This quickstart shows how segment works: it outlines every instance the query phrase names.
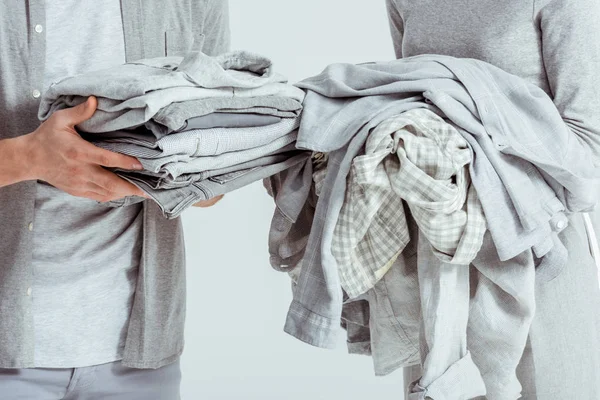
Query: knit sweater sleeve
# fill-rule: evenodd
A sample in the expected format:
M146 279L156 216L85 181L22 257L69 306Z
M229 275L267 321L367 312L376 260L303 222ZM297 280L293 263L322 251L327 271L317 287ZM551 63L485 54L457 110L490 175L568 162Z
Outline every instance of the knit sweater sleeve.
M402 46L404 31L404 23L397 4L396 0L386 0L387 10L391 34L393 42L395 53L397 58L403 58Z
M554 102L562 117L569 128L583 144L589 147L594 157L594 163L600 166L600 0L535 0L534 17L540 28L544 64Z

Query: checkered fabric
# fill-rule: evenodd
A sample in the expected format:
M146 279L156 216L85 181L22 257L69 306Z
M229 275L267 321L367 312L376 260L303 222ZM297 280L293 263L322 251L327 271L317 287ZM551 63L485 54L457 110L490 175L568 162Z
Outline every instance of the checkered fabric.
M434 255L446 263L469 265L481 247L486 224L481 204L471 183L468 168L473 156L467 143L453 126L431 111L424 109L415 109L385 121L372 131L365 145L364 154L355 158L349 175L345 201L335 230L332 251L337 261L342 287L352 299L371 289L385 273L410 240L405 213L406 202L420 229L431 244Z

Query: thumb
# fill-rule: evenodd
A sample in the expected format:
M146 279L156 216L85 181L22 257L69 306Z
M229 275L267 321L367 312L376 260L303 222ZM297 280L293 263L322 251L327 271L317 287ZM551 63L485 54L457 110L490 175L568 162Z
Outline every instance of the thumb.
M97 99L93 96L88 98L85 102L79 105L66 110L64 110L63 118L65 123L73 127L91 118L94 114L97 108Z

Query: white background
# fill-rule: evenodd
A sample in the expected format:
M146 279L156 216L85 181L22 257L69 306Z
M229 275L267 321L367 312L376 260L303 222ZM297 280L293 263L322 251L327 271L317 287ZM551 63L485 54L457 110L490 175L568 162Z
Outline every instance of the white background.
M317 349L303 343L284 333L282 329L291 297L289 277L271 269L268 261L267 236L274 205L259 183L227 196L220 204L210 209L191 209L184 214L188 265L188 305L185 352L182 361L183 382L182 395L184 400L276 400L403 400L402 372L384 378L375 378L370 357L348 355L342 334L337 350ZM277 70L294 82L321 72L328 64L339 62L360 62L394 59L383 0L356 1L342 0L230 0L233 49L243 49L270 56Z

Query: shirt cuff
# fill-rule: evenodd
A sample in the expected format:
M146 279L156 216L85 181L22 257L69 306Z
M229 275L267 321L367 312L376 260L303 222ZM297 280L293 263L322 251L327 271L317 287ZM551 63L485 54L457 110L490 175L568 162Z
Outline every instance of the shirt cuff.
M414 382L409 386L407 400L426 400L430 399L437 400L462 400L471 399L486 395L486 388L479 370L473 361L470 353L468 352L464 357L449 367L446 372L427 387L422 387L418 381Z
M331 349L336 347L338 333L341 329L340 325L341 317L336 320L319 315L305 308L301 304L294 300L291 305L289 310L284 328L285 332L306 343L316 347Z

